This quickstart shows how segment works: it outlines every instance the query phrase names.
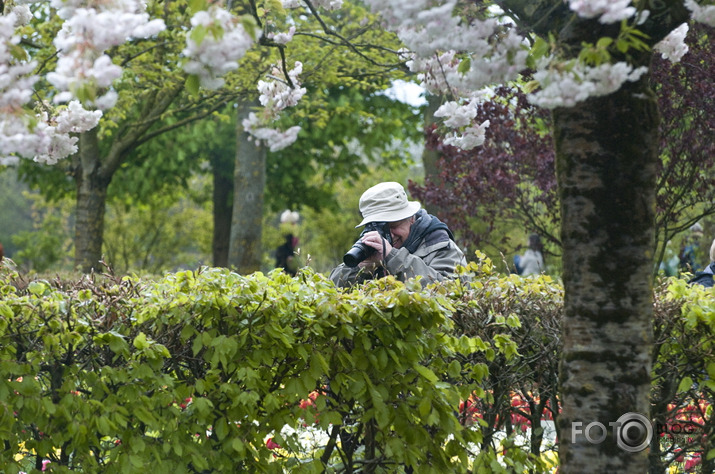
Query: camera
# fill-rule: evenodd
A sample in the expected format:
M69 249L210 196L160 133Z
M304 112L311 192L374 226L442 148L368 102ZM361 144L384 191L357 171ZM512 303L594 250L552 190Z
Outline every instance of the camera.
M365 225L364 229L359 238L347 253L344 255L343 260L344 264L349 267L355 267L360 263L372 255L376 251L373 247L368 246L361 242L361 238L367 233L372 231L376 231L388 242L392 245L392 239L388 222L371 222Z

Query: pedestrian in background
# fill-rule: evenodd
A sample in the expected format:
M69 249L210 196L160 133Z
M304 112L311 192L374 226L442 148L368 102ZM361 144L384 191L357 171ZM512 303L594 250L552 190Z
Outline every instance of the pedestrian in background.
M542 273L545 269L545 264L543 254L543 245L538 234L531 234L529 237L528 248L523 255L518 256L513 260L517 269L517 273L522 276Z
M701 268L697 261L696 254L699 248L703 233L703 227L698 223L691 226L689 234L682 243L680 252L679 253L679 271L682 273L696 273Z
M703 271L697 272L693 278L688 282L691 284L698 284L707 287L712 288L714 285L714 280L713 276L715 273L715 239L714 239L710 248L709 256L710 258L710 263Z
M298 243L298 238L292 230L284 235L284 243L275 249L275 268L281 268L292 276L296 276L298 268L296 256L296 250ZM288 225L291 229L296 226L299 220L299 216L298 212L286 210L281 215L280 221L282 225Z

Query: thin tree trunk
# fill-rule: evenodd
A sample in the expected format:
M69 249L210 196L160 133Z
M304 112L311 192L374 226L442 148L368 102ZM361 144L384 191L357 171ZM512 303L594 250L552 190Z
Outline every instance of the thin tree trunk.
M213 257L213 265L219 267L227 267L229 258L229 246L231 235L231 225L232 211L234 158L222 155L219 153L211 157L213 177L213 222L214 226L212 247Z
M102 258L102 248L104 224L104 218L109 181L100 174L99 143L96 129L80 134L78 164L75 168L75 180L77 188L75 235L75 267L84 273L88 273L93 270L100 270L99 262Z
M657 105L645 78L608 96L590 99L581 106L555 110L554 118L557 171L562 212L563 276L565 292L565 315L563 325L563 347L560 377L562 408L559 446L561 473L647 472L648 467L647 451L639 448L647 436L649 423L641 423L629 415L629 431L617 430L609 424L632 412L648 416L653 330L653 319L651 278L654 225L658 122ZM597 442L602 432L599 426L591 423L600 423L606 428L607 436L603 442Z
M439 186L440 190L443 187L444 183L440 175L441 171L439 164L439 160L442 154L436 149L426 146L423 151L422 156L425 177L425 181L431 182ZM424 114L424 129L426 134L431 134L433 126L436 122L434 115L442 101L442 97L427 93L426 95L427 103ZM425 208L429 213L439 217L443 217L442 209L439 205L429 202L425 202Z
M262 258L262 250L261 239L262 235L263 199L265 184L265 171L266 151L264 146L257 147L254 142L248 140L249 135L244 131L241 122L256 104L247 102L240 105L238 114L236 164L234 174L234 193L231 234L228 265L243 275L260 270Z

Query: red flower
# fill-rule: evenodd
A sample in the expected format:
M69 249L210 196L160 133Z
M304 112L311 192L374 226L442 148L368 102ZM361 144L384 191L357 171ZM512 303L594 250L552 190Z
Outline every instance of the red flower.
M266 445L268 449L272 450L281 448L281 446L273 441L273 438L271 437L266 441Z
M700 464L702 460L699 453L697 454L696 454L692 457L688 459L685 463L684 469L686 472L690 472L694 470Z

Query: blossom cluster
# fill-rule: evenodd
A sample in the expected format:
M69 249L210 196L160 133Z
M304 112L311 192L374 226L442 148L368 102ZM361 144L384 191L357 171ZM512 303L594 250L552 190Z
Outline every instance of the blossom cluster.
M267 34L267 37L273 41L278 44L286 44L292 40L296 30L295 26L291 26L287 32L271 33L273 32Z
M272 79L265 81L261 79L258 83L258 89L260 93L259 100L264 107L262 114L251 113L242 123L243 128L256 140L257 144L267 144L272 152L280 150L296 142L301 126L295 126L283 131L270 126L285 108L295 106L306 93L306 89L301 87L298 77L302 72L302 63L296 61L294 69L288 72L286 79L278 67L273 68Z
M444 143L466 149L471 149L483 143L485 131L490 122L471 124L477 112L479 97L471 93L493 83L498 83L514 79L526 66L528 51L525 39L519 34L513 24L506 23L497 18L476 19L468 23L452 12L458 3L454 0L437 3L426 0L394 0L390 2L368 0L369 7L383 16L411 52L411 56L407 64L411 71L417 73L423 87L434 94L455 97L458 101L445 103L435 115L444 118L444 125L452 129L446 136Z
M417 73L423 87L433 94L455 97L458 101L445 104L437 113L444 118L444 125L456 130L448 135L445 143L470 147L480 145L487 124L465 125L465 113L476 116L474 99L469 99L465 105L458 105L473 91L490 84L514 80L525 67L529 52L524 38L518 34L515 25L498 17L476 20L468 24L460 17L453 14L457 0L445 0L437 3L430 0L367 0L368 5L383 18L389 27L394 30L413 54L407 64L411 71ZM617 91L626 81L636 81L648 70L644 67L636 68L625 62L592 66L572 61L551 58L541 61L534 76L540 87L529 96L531 102L544 108L571 107L589 97L605 95ZM634 17L638 12L630 0L564 0L572 11L583 18L596 18L603 24L614 23ZM657 45L656 50L673 61L677 61L688 51L684 41L688 26L682 25ZM700 7L694 0L686 0L686 4L698 21L712 22L713 7ZM643 11L635 21L644 21L649 12Z
M570 67L565 67L561 64L551 67L541 67L534 75L534 79L540 83L540 90L530 95L529 100L536 105L549 109L560 107L572 107L578 103L592 97L606 95L616 91L627 81L636 81L647 71L646 67L633 68L630 64L624 62L606 63L593 67L575 61Z
M682 57L688 52L688 47L684 40L688 31L688 27L687 23L683 23L657 44L655 45L654 50L660 53L665 58L674 63L679 62Z
M480 124L474 124L473 121L477 114L481 95L475 95L463 104L453 101L447 102L438 108L433 115L436 117L445 117L444 125L455 130L448 133L443 140L444 144L454 146L466 150L472 149L480 145L484 142L486 129L491 123L487 120Z
M92 7L85 6L87 2L76 0L51 0L50 5L58 10L58 15L65 20L61 30L53 41L59 56L55 71L47 75L47 80L61 92L54 97L55 102L62 103L83 96L85 105L93 106L103 110L113 107L117 99L116 92L110 89L113 81L121 76L122 68L114 64L109 56L103 53L109 48L120 45L131 38L145 38L155 35L166 28L162 19L150 20L145 10L146 6L141 0L116 0L92 3ZM83 94L82 91L87 88L94 91L103 90L104 94ZM86 98L97 95L96 99Z
M34 157L34 161L51 165L68 156L77 152L77 136L71 135L94 128L98 123L102 115L102 111L86 111L78 101L72 101L68 106L60 109L56 116L50 117L46 111L33 118L27 115L13 116L8 117L6 113L0 114L0 164L11 164L17 161L17 155L28 157Z
M0 16L0 164L10 164L17 161L18 156L32 157L39 162L51 164L77 151L76 143L77 139L69 134L87 130L96 126L102 114L102 111L88 112L77 102L73 102L66 108L62 109L56 117L49 118L47 112L37 115L29 114L24 108L31 98L33 87L38 78L31 74L36 66L34 61L24 62L18 61L13 55L13 47L19 43L19 37L14 34L15 27L24 23L28 20L26 13L30 9L18 7L6 15Z
M691 11L692 15L692 19L697 22L705 24L712 27L715 27L715 5L701 6L693 0L685 0L685 6Z
M326 10L335 10L341 8L343 4L343 0L311 0L311 4L316 7L325 9ZM298 8L303 6L303 0L282 0L282 4L283 8L287 9L291 9Z
M314 0L314 4L318 7L322 8L326 10L335 10L341 8L343 4L343 0Z
M525 40L517 31L513 24L504 23L497 18L489 18L466 23L458 16L452 14L457 1L451 0L436 5L428 0L400 1L385 2L377 0L367 0L370 7L382 15L395 30L400 38L415 56L410 64L411 70L424 75L423 81L429 88L449 84L450 88L465 91L477 90L489 84L511 80L526 67L528 48ZM459 73L459 65L465 60L472 66Z
M13 111L17 110L30 100L33 86L37 79L32 73L37 63L33 61L23 63L15 60L12 53L13 48L19 43L20 37L12 33L20 19L14 10L8 15L0 16L0 111Z
M237 18L224 9L213 5L206 11L199 11L191 19L192 29L187 36L187 45L182 54L189 59L183 66L185 72L198 76L200 85L208 89L217 89L224 84L223 74L238 68L238 60L243 57L253 44L253 38L245 29Z
M589 19L599 17L599 22L605 24L616 23L633 16L636 12L636 8L632 5L630 0L568 0L569 8L583 18Z

